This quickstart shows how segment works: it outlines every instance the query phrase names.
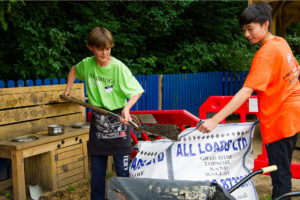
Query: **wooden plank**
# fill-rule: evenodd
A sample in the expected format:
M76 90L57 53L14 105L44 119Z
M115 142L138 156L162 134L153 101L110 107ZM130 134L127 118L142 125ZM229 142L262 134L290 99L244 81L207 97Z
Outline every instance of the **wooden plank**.
M158 86L158 110L162 110L162 106L163 98L162 94L164 93L162 93L163 89L163 75L161 74L159 75Z
M12 186L12 179L6 179L8 180L0 181L0 192L2 192L6 189Z
M27 87L23 87L7 88L1 88L0 91L0 95L14 94L21 93L31 93L38 92L55 91L57 90L65 92L66 84L62 84L60 85L49 85ZM72 92L74 89L83 88L84 88L84 84L82 83L77 83L72 85ZM71 91L71 95L73 94Z
M163 104L162 109L168 109L169 107L169 103L168 98L170 89L170 85L167 83L169 83L170 75L164 75L163 80Z
M32 107L22 108L16 109L4 110L0 111L0 125L8 124L22 121L26 121L38 119L46 117L46 113L44 107L45 106L36 106Z
M66 126L70 126L75 123L81 122L85 122L85 117L83 117L83 113L76 113L72 114L63 116L60 116L49 118L46 119L47 123L46 128L47 130L47 126L53 124L64 124ZM86 129L84 129L88 131L90 130ZM84 114L85 116L85 111ZM79 130L78 128L77 130ZM83 128L82 130L84 130Z
M83 107L74 103L63 103L61 104L54 104L46 105L44 106L45 114L46 117L60 116L63 115L75 113L82 112L81 108Z
M84 173L84 177L86 178L89 178L89 169L88 160L89 160L88 156L87 141L83 141L82 144L83 149L83 153L86 157L87 156L85 160L84 158L84 171L85 169Z
M43 171L39 168L41 168L40 163L41 155L42 154L38 155L27 158L24 159L24 173L26 174L25 179L25 183L30 185L34 185L42 183L41 182L41 171Z
M61 167L61 166L76 162L78 162L78 161L86 159L86 155L77 155L63 160L57 161L57 167Z
M12 171L13 187L14 199L17 200L26 200L26 195L25 180L24 167L24 163L23 156L21 151L12 151L11 153L12 167Z
M57 154L56 155L57 160L62 160L67 158L72 157L76 155L83 155L83 150L81 146L80 148L76 148L72 150Z
M60 99L59 95L63 93L65 91L63 90L57 90L55 91L48 91L34 92L22 93L8 94L0 96L0 109L5 109L10 108L21 107L37 105L41 105L50 103L55 102L62 102L64 101ZM82 94L81 90L82 89L79 88L72 90L72 96L79 99L84 100L84 94Z
M48 125L55 124L65 124L65 126L69 126L75 123L85 121L85 118L83 118L82 113L76 113L68 115L64 116L60 116L51 118L45 118L32 121L25 122L0 126L0 140L3 140L13 138L19 136L38 133L38 132L47 131L47 129Z
M44 163L43 168L43 170L48 171L48 177L46 177L44 185L48 186L49 188L53 190L57 190L58 186L57 187L56 172L57 174L56 170L55 153L55 152L53 149L51 152L50 150L49 157L51 158L44 157L44 159L40 162ZM48 159L48 161L43 161L46 159Z
M65 165L63 165L59 167L56 168L56 173L58 174L70 171L71 170L81 167L85 166L84 165L84 161L87 160L86 158L85 160L83 160L76 162Z
M72 103L62 103L58 104L42 105L20 108L16 108L5 110L0 110L0 125L26 121L39 119L41 118L57 116L64 115L72 113L84 112L84 110L82 110L82 106Z
M82 148L82 144L78 144L70 146L63 148L57 149L55 153L58 154L68 151L78 148Z
M84 172L84 168L82 165L81 167L73 169L74 170L69 170L68 172L64 172L64 173L57 174L57 180L60 181L61 181L67 178L74 176L78 174L83 174Z
M84 179L84 174L82 173L80 174L78 174L74 176L67 178L61 181L58 181L58 188L60 188L66 185L68 185L78 181Z
M11 157L11 155L9 151L1 151L0 149L0 158L5 158L10 159Z
M26 135L30 133L34 133L47 130L47 126L44 125L47 124L46 119L40 119L38 120L37 120L15 124L6 125L4 126L0 126L0 140L4 140L7 139L12 138L23 135Z

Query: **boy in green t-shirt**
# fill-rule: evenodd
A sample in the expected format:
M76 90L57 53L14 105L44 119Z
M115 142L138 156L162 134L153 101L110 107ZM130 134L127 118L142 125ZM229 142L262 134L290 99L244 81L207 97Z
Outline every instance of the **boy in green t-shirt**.
M68 75L68 79L66 89L64 94L70 97L70 92L75 79L84 80L86 84L87 94L89 103L95 106L103 108L122 115L120 121L93 111L90 127L88 150L91 157L91 199L100 200L105 199L105 180L107 164L107 159L108 155L113 155L117 175L125 177L129 175L129 156L131 152L131 140L129 128L126 126L131 117L129 112L131 108L137 101L144 91L143 89L125 64L110 55L112 46L114 46L112 34L105 28L101 27L95 27L89 34L87 38L87 44L89 49L93 52L94 56L86 58L72 67ZM128 103L126 98L129 98Z

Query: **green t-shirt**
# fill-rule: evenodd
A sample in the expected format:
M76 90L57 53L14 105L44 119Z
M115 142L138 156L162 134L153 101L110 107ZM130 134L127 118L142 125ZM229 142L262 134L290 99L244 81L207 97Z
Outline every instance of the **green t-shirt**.
M97 66L94 56L90 57L87 57L77 64L75 68L77 79L85 81L89 103L98 107L107 108L105 109L113 110L124 107L127 102L126 98L130 98L143 92L143 89L135 78L130 71L127 66L117 59L113 57L109 65L103 67Z

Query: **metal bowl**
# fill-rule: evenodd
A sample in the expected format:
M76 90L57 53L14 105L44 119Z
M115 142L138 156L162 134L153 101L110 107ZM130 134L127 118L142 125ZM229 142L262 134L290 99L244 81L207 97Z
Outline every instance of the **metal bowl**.
M88 122L78 122L80 123L76 123L72 125L72 128L85 129L91 128L90 127L90 123Z
M56 124L54 125L48 125L48 135L52 136L59 135L63 134L64 132L64 125L62 124Z
M11 140L13 142L27 142L35 140L39 139L38 138L37 136L30 136L26 135L28 136L22 136L16 137Z

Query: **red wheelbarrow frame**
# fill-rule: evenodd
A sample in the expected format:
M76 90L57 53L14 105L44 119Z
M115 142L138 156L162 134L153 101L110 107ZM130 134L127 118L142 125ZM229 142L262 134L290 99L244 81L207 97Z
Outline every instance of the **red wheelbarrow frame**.
M199 108L199 117L202 119L206 119L206 114L209 113L216 113L220 111L233 97L234 96L210 96ZM236 113L240 115L240 122L245 122L246 120L246 115L251 114L255 114L258 118L258 113L253 111L249 111L251 110L249 104L249 99L257 99L257 96L251 96L245 103L241 105L241 107L237 109L234 113ZM262 154L258 155L256 159L254 161L254 167L253 171L257 170L264 167L268 166L268 160L264 142L263 144L262 142ZM300 179L300 163L291 162L291 168L292 176L293 178ZM225 120L223 120L223 123L225 123Z

